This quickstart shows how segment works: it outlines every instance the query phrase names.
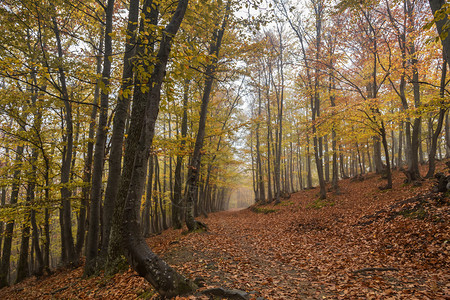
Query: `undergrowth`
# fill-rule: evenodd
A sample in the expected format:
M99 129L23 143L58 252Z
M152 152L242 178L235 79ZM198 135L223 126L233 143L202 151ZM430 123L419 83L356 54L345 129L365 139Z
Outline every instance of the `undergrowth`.
M279 210L273 209L272 209L264 207L258 207L254 206L256 207L251 207L251 211L256 213L260 213L267 214L276 212Z
M330 206L334 206L335 204L336 203L332 200L322 199L317 199L309 204L308 204L307 208L318 209L320 209L324 207Z

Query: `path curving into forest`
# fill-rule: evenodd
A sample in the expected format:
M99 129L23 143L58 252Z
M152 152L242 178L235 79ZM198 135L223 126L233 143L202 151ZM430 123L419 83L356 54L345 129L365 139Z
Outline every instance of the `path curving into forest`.
M401 175L396 173L393 190L381 191L377 188L382 183L377 175L369 175L362 181L341 180L342 195L338 196L331 195L327 202L316 202L318 189L295 194L277 206L269 205L259 208L256 213L250 209L214 213L202 221L208 224L210 231L185 235L169 231L150 242L172 265L191 278L203 278L208 286L221 286L249 291L256 297L267 299L380 299L448 299L450 291L449 235L449 202L443 205L430 198L405 200L417 194L427 194L432 183L428 181L421 187L404 186ZM426 210L426 216L419 215Z

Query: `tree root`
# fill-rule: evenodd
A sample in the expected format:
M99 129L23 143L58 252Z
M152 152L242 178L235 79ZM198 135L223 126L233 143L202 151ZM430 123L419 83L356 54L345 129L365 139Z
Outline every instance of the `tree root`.
M362 273L372 271L399 271L399 269L390 267L382 268L378 267L368 267L370 268L365 268L353 271L353 273Z
M202 229L206 231L208 231L208 227L207 224L204 223L200 221L196 220L195 221L197 230L198 229Z
M226 289L222 288L218 287L220 288L211 288L200 292L201 294L209 296L218 297L222 297L226 299L248 300L250 298L248 293L244 291L232 289Z

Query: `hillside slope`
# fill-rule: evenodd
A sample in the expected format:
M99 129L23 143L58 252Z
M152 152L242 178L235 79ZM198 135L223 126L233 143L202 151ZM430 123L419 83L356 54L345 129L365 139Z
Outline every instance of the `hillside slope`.
M429 192L434 181L425 181L418 187L403 184L404 174L394 172L394 189L381 192L377 187L385 183L377 175L366 175L362 181L340 180L341 195L337 196L330 193L328 201L317 201L317 189L296 193L278 205L270 205L237 211L215 213L203 221L209 225L209 232L200 232L186 235L180 230L169 230L148 240L151 247L183 274L201 282L206 286L219 286L244 290L251 293L253 298L280 299L450 299L450 212L449 199L441 194ZM17 285L0 290L0 299L126 299L151 298L153 293L149 284L131 271L108 278L102 276L82 279L82 267L75 270L61 270L49 277L40 279L31 278Z

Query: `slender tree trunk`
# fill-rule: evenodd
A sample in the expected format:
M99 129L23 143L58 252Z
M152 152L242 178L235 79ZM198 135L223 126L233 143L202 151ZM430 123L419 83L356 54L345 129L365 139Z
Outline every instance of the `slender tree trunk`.
M290 162L289 167L290 165L289 171L290 185L291 191L290 191L291 193L295 192L294 183L294 174L293 151L293 144L291 140L290 143L290 160L289 160Z
M272 137L271 126L271 115L269 91L269 85L267 81L267 79L265 83L266 88L267 108L267 169L268 191L268 197L267 202L269 203L273 201L272 183L271 176L272 171L271 168L271 141Z
M298 174L299 190L303 190L304 186L303 185L302 164L301 159L302 155L301 157L300 138L299 136L298 136L297 154L297 164Z
M39 229L36 222L36 210L32 208L30 218L31 219L32 231L33 249L36 255L37 262L36 275L40 276L44 273L43 272L45 265L43 255L40 247L39 236ZM48 269L47 267L47 271L48 273Z
M328 140L328 135L325 135L324 138L323 143L324 141L324 152L325 150L324 159L325 178L326 183L330 181L330 174L329 159Z
M281 193L281 157L282 149L283 127L283 117L284 95L284 51L284 47L282 33L279 29L278 31L279 35L279 47L278 51L279 61L277 61L278 71L280 75L281 79L281 89L278 93L277 90L274 82L273 82L275 91L277 95L276 100L277 98L278 117L277 121L278 125L277 147L276 156L276 162L274 167L275 171L276 180L275 181L277 188L277 192L275 198L275 202L278 203L282 200L280 199ZM273 80L273 75L271 79Z
M76 252L72 232L72 217L70 200L71 192L67 186L70 180L73 144L73 131L72 108L70 101L66 83L66 75L61 63L58 67L59 78L61 85L61 91L65 109L64 119L65 117L66 133L65 140L66 144L63 156L61 170L61 184L62 186L60 190L61 196L62 211L60 215L61 221L62 251L65 252L63 263L73 265L77 265L79 261ZM57 46L58 57L61 61L63 58L63 51L60 36L60 31L55 17L52 17L53 27L52 29L55 35Z
M89 226L87 238L86 253L86 259L84 271L84 276L89 276L95 273L98 269L99 265L97 261L99 250L99 229L101 197L103 171L106 141L107 135L107 126L109 90L109 86L111 73L112 49L112 37L111 39L113 16L114 0L108 0L105 12L105 16L106 20L104 40L105 45L102 78L102 85L105 88L101 90L100 105L100 110L96 136L93 165L91 193L91 199L89 219Z
M44 250L44 269L45 267L48 271L50 267L50 244L51 242L50 237L50 215L49 208L46 207L44 210L44 231L45 235ZM48 203L50 199L50 191L49 187L50 183L50 179L49 172L50 172L49 167L48 161L47 161L45 173L45 182L46 186L45 191L45 201Z
M183 114L181 124L181 139L180 143L179 152L177 156L175 172L174 176L175 178L174 191L173 195L174 195L172 206L172 224L175 229L180 229L182 226L181 220L182 190L182 176L181 174L185 148L187 132L187 106L188 102L189 92L190 79L185 79L184 83L183 106Z
M30 246L29 248L30 233L31 211L30 207L34 201L35 183L33 174L29 174L33 177L30 177L30 181L27 188L26 203L26 211L25 218L22 224L21 239L21 243L18 262L17 267L17 272L16 283L20 282L29 276L29 267L28 260L29 252ZM32 163L36 163L33 156ZM34 154L38 154L36 150ZM34 164L32 168L34 168ZM37 161L37 155L36 158Z
M258 120L256 126L256 149L257 177L257 182L259 186L259 195L258 197L259 201L265 201L265 190L263 176L263 172L261 155L260 151L260 139L259 134L261 114L261 91L258 84Z
M345 166L343 151L342 152L342 147L343 146L339 145L340 158L339 160L340 164L341 176L343 179L347 179L348 177L345 172L345 168L344 164Z
M357 141L355 144L357 152L356 151L357 156L357 160L359 165L360 171L361 176L363 173L364 175L364 171L361 160L361 153L359 149L359 145ZM356 163L356 160L355 161Z
M335 124L333 122L331 131L332 147L332 187L334 191L335 194L340 194L339 185L338 186L339 174L338 166L337 143L336 132L335 128ZM330 74L329 82L329 86L330 102L331 107L335 107L336 106L335 101L335 96L333 91L335 90L335 80L333 76L333 74ZM330 64L332 67L333 63L333 62L332 58L330 58Z
M219 52L231 9L231 0L229 0L226 5L224 18L221 26L214 34L213 40L211 44L209 54L213 56L212 61L206 68L205 75L206 76L201 105L199 125L193 154L190 166L188 170L187 186L186 203L187 208L186 215L186 225L191 232L197 228L197 223L194 218L193 209L195 198L198 191L198 182L201 160L201 148L202 150L204 140L206 123L207 111L213 84L215 71L216 71Z
M8 285L8 278L10 267L11 250L12 244L14 224L14 218L6 224L4 235L2 258L0 269L0 288L4 287ZM14 170L13 177L13 181L11 189L10 204L16 204L18 201L19 191L20 187L21 173L20 169L22 164L22 157L24 149L24 145L18 145L16 148L16 154L15 163L13 169Z
M397 166L401 169L403 166L402 152L403 144L403 123L405 122L400 122L399 136L398 139L398 149Z
M420 131L421 133L421 117L415 117L413 125L413 130L411 138L411 164L409 172L412 180L416 180L420 179L419 161L422 161L422 154L417 150L421 150ZM416 109L420 107L420 92L419 77L417 65L418 64L414 41L410 40L408 47L411 58L412 76L413 85L414 105ZM409 20L409 28L412 28L414 25L414 5L408 0L406 0L407 8L407 16Z
M153 192L152 194L153 188L152 189L153 179L153 174L154 168L153 166L154 160L150 158L148 164L148 174L147 187L146 200L145 200L141 223L143 224L143 236L145 237L149 237L151 233L151 226L150 211L151 211Z
M439 137L441 132L444 119L447 109L441 107L439 111L438 123L436 129L432 134L431 148L429 154L428 163L429 161L429 168L425 178L431 178L433 177L436 165L435 164L435 160L437 144L438 137ZM444 95L446 83L447 63L444 58L442 69L441 79L440 86L440 94L441 98L444 98ZM432 126L430 127L431 131L432 131ZM441 104L444 105L444 103Z
M1 191L1 203L0 201L2 208L6 203L6 193L7 191L5 186L2 186ZM4 234L4 226L3 222L0 222L0 252L1 254L3 238ZM7 147L6 151L7 153L5 154L8 154L9 150ZM0 257L0 267L1 265L1 255Z
M28 257L29 253L29 249L30 227L32 215L35 211L33 207L35 200L36 174L37 172L38 150L34 147L33 147L31 159L30 158L31 169L29 172L28 177L29 183L27 189L26 199L26 203L27 211L25 215L25 219L22 225L22 231L20 252L18 264L17 268L17 272L16 283L17 283L28 277L29 273ZM41 121L43 116L38 112L35 117L34 127L39 130ZM34 106L36 102L37 96L37 91L32 100ZM38 239L35 237L34 241L38 242ZM38 260L42 263L41 259ZM32 232L35 233L35 230Z
M312 188L312 180L311 163L310 146L310 141L308 133L307 136L307 188L310 189Z
M160 201L160 196L158 192L159 171L159 160L157 156L158 155L155 155L150 157L150 159L154 159L154 173L153 196L153 200L154 206L153 211L154 213L152 221L153 223L153 227L155 231L155 233L159 233L161 232L160 225L158 209L158 201Z
M89 185L91 181L92 167L93 153L94 145L93 141L95 136L95 128L97 112L97 107L100 95L100 90L98 82L95 87L94 94L94 99L90 119L88 135L88 139L86 155L84 163L83 176L83 182ZM82 186L82 194L81 205L79 211L77 233L76 251L78 256L82 255L81 254L85 239L86 223L86 219L87 209L89 201L90 195L90 185ZM101 38L100 41L99 51L97 61L96 73L101 75L101 54L103 47L103 38Z
M395 160L396 142L395 134L394 130L391 130L391 141L392 139L391 148L392 155L391 158L391 166L393 170L395 167Z
M385 188L390 189L392 188L392 178L390 162L389 155L389 149L387 141L386 132L383 120L381 123L381 134L383 146L385 154L386 162L386 168L387 184Z
M337 151L336 132L334 128L332 130L332 149L333 153L332 164L332 186L335 194L340 194L339 183L338 185L339 173L338 168Z
M450 127L449 123L448 110L445 117L445 154L446 152L445 158L450 158Z
M255 167L255 163L253 147L253 132L251 132L250 135L250 151L252 178L252 185L254 194L254 198L255 202L258 202L259 201L258 196L259 196L257 180L257 172Z
M316 117L320 117L320 105L319 82L319 71L316 67L314 70L314 94L311 100L313 141L314 153L316 164L316 168L319 182L320 190L320 199L326 199L326 186L323 171L322 146L322 142L320 137L318 137L317 132L316 124L315 123ZM315 20L316 42L315 57L316 61L319 61L321 48L322 31L323 9L323 3L320 1L313 1L314 9Z

